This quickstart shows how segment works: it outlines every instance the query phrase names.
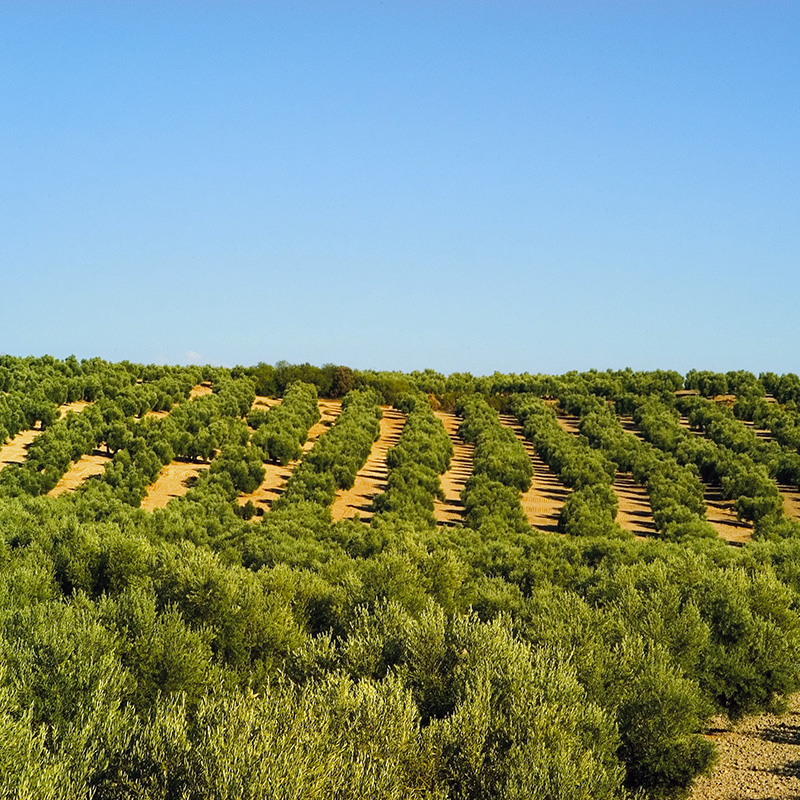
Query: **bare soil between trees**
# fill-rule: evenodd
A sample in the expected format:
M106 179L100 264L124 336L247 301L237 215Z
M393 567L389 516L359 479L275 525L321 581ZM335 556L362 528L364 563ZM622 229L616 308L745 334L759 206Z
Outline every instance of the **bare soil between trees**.
M155 482L149 487L146 495L141 504L141 508L146 511L152 511L158 508L163 508L173 499L184 495L196 481L201 472L209 468L210 464L175 460L166 465Z
M705 485L704 496L706 507L706 518L716 531L719 537L737 546L752 539L752 526L747 523L738 520L733 501L723 499L719 487ZM631 417L621 417L620 422L625 431L634 435L642 441L646 441ZM684 421L683 426L689 431L688 421Z
M531 442L525 438L521 425L513 415L500 415L500 422L511 429L523 444L531 460L533 468L533 476L530 488L521 495L520 501L524 512L531 526L539 530L554 533L558 531L558 521L561 509L571 490L565 486L536 452Z
M790 701L787 711L781 714L761 714L732 724L723 716L714 718L705 736L716 743L720 759L711 774L697 779L689 800L781 800L800 797L800 695L795 695Z
M148 487L147 493L141 504L141 508L147 511L152 511L158 508L164 508L171 500L184 495L196 483L199 476L203 471L209 468L210 463L188 461L184 459L176 459L163 467L156 481ZM196 398L210 395L214 392L210 383L204 383L193 387L190 393L190 401ZM252 408L267 409L281 402L277 399L262 397L256 397ZM149 412L165 416L168 412Z
M656 535L656 529L653 521L652 510L646 488L635 480L631 474L617 471L612 488L618 498L618 510L616 520L622 529L630 532L639 537L647 537ZM575 435L580 435L579 421L578 417L562 416L558 415L557 420L562 429ZM622 421L623 429L630 433L634 433L641 438L632 420Z
M15 436L9 439L0 448L0 470L8 464L24 462L27 456L27 452L30 445L43 431L40 426L31 429L22 431ZM69 412L79 413L91 404L86 401L80 400L59 406L62 416Z
M195 385L190 391L189 400L209 395L213 393L213 389L210 382ZM170 412L165 410L151 410L142 415L142 419L162 419L168 416Z
M374 443L366 462L356 476L352 489L339 491L330 512L334 521L351 518L358 516L364 521L370 520L373 514L372 502L375 496L385 489L388 473L386 458L388 450L398 442L406 420L406 415L389 406L381 406L383 416L380 422L380 435Z
M75 491L89 477L102 474L105 470L106 465L111 461L111 457L100 450L96 450L91 454L85 455L71 465L69 469L61 478L54 488L47 495L54 498L67 491Z
M211 382L204 382L193 387L190 391L189 399L191 400L200 397L209 395L213 393L213 388Z
M434 498L434 518L439 525L450 527L464 523L464 508L460 494L473 471L472 455L475 447L461 439L457 432L461 419L453 413L435 410L435 415L442 423L453 445L453 453L449 469L439 477L445 500Z
M656 530L649 498L645 487L637 482L630 473L617 472L612 488L617 496L618 500L618 510L616 520L622 529L641 537L656 536Z
M269 463L264 464L265 476L260 486L252 493L238 496L237 501L241 507L250 502L263 512L269 511L274 501L282 494L287 481L298 461L293 461L285 466ZM306 441L303 446L303 454L311 449L321 435L329 430L338 416L341 412L341 402L337 400L318 400L318 406L320 413L320 420L311 427L308 433ZM268 398L257 398L254 406L271 407L277 404L281 401Z
M141 506L145 510L164 507L172 499L186 493L196 481L199 475L209 464L176 460L165 466L156 481L150 486ZM93 454L85 455L73 464L48 495L54 498L67 491L74 491L90 477L103 473L111 457L99 450L95 450ZM189 397L190 400L212 394L213 390L211 384L206 382L192 387ZM170 413L166 411L149 411L142 418L164 418ZM62 408L69 410L81 410L89 404L83 401Z

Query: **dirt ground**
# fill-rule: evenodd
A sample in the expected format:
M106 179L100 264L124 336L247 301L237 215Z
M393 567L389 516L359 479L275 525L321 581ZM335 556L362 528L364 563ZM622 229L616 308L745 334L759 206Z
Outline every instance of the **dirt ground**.
M764 429L760 429L756 428L753 422L748 420L739 420L747 427L759 438L765 440L769 440L773 438L771 431Z
M292 471L298 462L294 461L285 466L270 464L264 464L265 470L265 477L258 489L252 493L238 496L237 501L243 507L249 500L257 507L267 512L276 498L281 494ZM320 436L330 428L341 411L341 402L337 400L319 400L320 420L311 427L303 447L303 453L307 452L314 444ZM273 406L280 402L269 398L257 398L255 405L263 407L268 405Z
M618 506L617 521L622 529L640 536L653 536L656 532L649 497L644 486L636 482L631 474L617 472L612 488L616 493L618 500Z
M145 510L151 511L157 508L164 508L169 501L186 493L196 481L201 472L209 467L209 464L176 460L165 466L162 470L158 478L148 489L147 494L140 506ZM211 384L205 383L194 386L190 393L190 399L206 396L212 393ZM254 408L268 408L278 404L280 400L262 397L255 397ZM166 416L168 412L149 412L146 416Z
M209 464L184 461L174 461L164 467L156 481L148 488L148 492L141 504L141 508L147 511L165 507L170 500L186 493L196 481L199 474L204 470L209 468Z
M791 519L796 520L800 520L800 490L796 487L783 484L778 484L778 488L783 498L783 506L785 515Z
M644 442L645 440L632 417L626 416L619 416L620 424L624 431L637 437L639 440Z
M55 487L47 494L51 497L56 497L65 492L75 490L90 476L102 474L105 470L106 465L111 461L110 457L103 452L96 450L92 454L86 455L72 464L68 471L64 474Z
M189 399L193 399L212 394L213 390L212 386L210 382L204 382L195 386L191 389Z
M389 406L382 406L383 417L380 423L380 435L374 444L365 464L356 476L354 486L348 490L338 492L331 510L333 521L355 517L357 513L365 522L372 517L372 501L375 496L384 490L388 473L386 465L386 452L399 441L405 422L405 415Z
M280 404L282 399L278 398L274 398L263 396L256 396L253 405L253 409L268 410Z
M765 714L750 718L733 725L724 717L714 718L706 735L718 745L719 761L711 775L698 779L689 800L781 800L800 797L800 694L791 699L787 712L779 715Z
M707 510L706 515L709 521L717 531L719 536L732 544L740 545L752 539L752 524L738 521L733 500L727 500L723 498L719 487L707 486L705 496ZM706 438L702 431L691 429L688 418L681 416L680 425L686 430L697 436Z
M467 480L471 476L473 469L472 456L474 445L465 442L458 436L457 430L461 420L454 414L442 411L434 411L435 415L443 424L452 442L454 451L450 467L440 478L445 500L434 499L434 516L438 524L450 527L464 522L463 513L464 509L460 497L461 493Z
M533 445L525 438L518 420L512 415L501 415L500 419L502 423L512 429L517 437L523 444L532 462L534 472L530 489L521 495L521 505L531 526L543 531L556 532L559 515L564 501L571 491L561 483L557 477L535 451Z
M800 520L800 490L796 487L786 484L777 484L780 493L783 499L783 506L784 514L789 518L795 520ZM752 421L742 420L742 422L762 440L768 441L773 438L770 430L756 429Z
M214 393L210 383L205 383L194 386L190 391L189 399L191 400L200 397ZM169 415L170 412L165 410L151 410L142 415L141 419L162 419ZM260 400L256 397L256 401Z
M37 425L34 429L22 431L14 437L7 440L5 444L0 447L0 469L11 463L21 463L25 461L28 448L35 438L42 433L41 427ZM90 404L85 401L81 400L59 406L62 416L71 411L78 414Z
M142 415L140 419L162 419L168 416L170 412L165 410L151 410L146 412Z
M738 521L736 513L733 507L733 501L723 499L718 487L705 486L706 517L716 530L719 536L732 544L738 545L750 540L752 536L752 526L746 523ZM635 435L643 441L645 441L632 418L623 416L620 421L624 430ZM689 431L688 421L684 418L681 422L682 427Z
M738 520L733 500L727 500L723 498L719 487L707 486L705 494L706 514L708 520L716 530L719 536L732 544L739 545L752 540L752 525Z
M618 498L618 506L617 521L622 529L641 537L651 536L655 534L655 526L652 520L652 511L648 495L645 487L635 481L631 474L618 472L612 487ZM574 434L580 434L578 417L558 416L558 421L563 430ZM624 429L630 433L634 433L641 438L636 429L632 419L621 421Z
M43 432L39 429L30 429L19 433L15 437L8 439L0 451L0 469L11 463L21 463L25 461L29 445L33 442L36 437Z
M564 416L558 415L556 419L561 428L566 431L575 435L580 435L579 422L579 417Z

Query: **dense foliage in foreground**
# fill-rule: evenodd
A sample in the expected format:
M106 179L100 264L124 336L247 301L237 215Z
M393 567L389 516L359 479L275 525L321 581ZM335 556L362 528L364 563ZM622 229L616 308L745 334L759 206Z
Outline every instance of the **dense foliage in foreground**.
M800 535L775 502L777 471L794 460L800 382L772 375L690 373L685 385L701 394L735 391L733 411L674 395L685 383L676 373L572 373L561 377L359 373L340 367L175 368L0 356L0 424L9 435L34 426L44 429L28 461L0 471L0 795L11 798L556 798L680 797L713 759L713 748L700 733L704 719L721 710L736 717L777 706L798 687ZM331 520L330 506L337 489L350 486L378 433L381 403L393 403L407 416L401 439L386 459L390 475L371 522ZM538 452L572 490L556 536L529 527L519 497L530 483L530 463L520 442L499 423L496 407L515 413ZM458 407L462 437L475 445L474 473L464 489L464 526L436 527L432 511L453 447L430 406ZM256 518L236 502L262 478L265 462L294 460L316 417L316 395L345 396L341 417L295 465L287 489L270 512ZM756 542L735 549L712 535L702 501L703 481L718 483L754 527ZM138 507L150 481L174 457L211 463L186 496L150 514ZM657 534L639 541L616 525L615 472L630 472L650 495ZM98 446L109 454L107 470L70 495L44 496L71 462ZM754 418L778 432L768 447L755 442L742 421ZM553 409L577 416L582 438L560 429ZM256 392L285 397L271 411L251 411ZM79 414L59 418L58 406L82 398L93 404ZM213 385L214 394L189 400L192 385ZM621 427L620 414L638 421L640 437ZM681 409L707 437L678 425Z

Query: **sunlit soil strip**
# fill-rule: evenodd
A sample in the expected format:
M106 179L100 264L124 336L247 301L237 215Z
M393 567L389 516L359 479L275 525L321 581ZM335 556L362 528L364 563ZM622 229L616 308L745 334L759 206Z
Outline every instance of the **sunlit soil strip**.
M720 537L732 544L742 544L752 540L752 524L745 522L739 521L734 507L735 501L722 498L720 487L707 486L704 496L706 507L706 517L715 529Z
M374 444L365 464L356 476L354 486L348 490L338 492L331 510L333 521L354 517L358 514L364 522L372 517L372 499L385 489L388 472L386 464L386 455L389 449L397 444L405 423L406 415L388 406L382 406L383 417L380 422L380 435Z
M556 418L558 423L562 429L569 433L576 435L580 435L579 422L580 422L578 417L567 416L563 416L559 414Z
M0 449L0 469L11 463L21 463L25 461L29 445L43 432L40 427L22 431L14 437L8 440ZM85 401L81 400L59 406L62 416L69 412L79 413L90 404Z
M774 438L770 430L756 428L754 423L749 420L738 420L741 422L748 428L759 438L766 441L772 440Z
M281 403L281 398L274 398L263 396L256 396L253 405L253 409L267 411Z
M706 485L704 495L706 506L706 517L722 539L734 544L740 544L752 538L752 528L749 524L738 521L734 506L734 501L722 498L720 488ZM624 430L635 435L641 440L646 441L631 417L622 417L620 421ZM680 422L686 430L690 430L688 422L685 418Z
M716 744L719 755L718 762L709 775L698 777L690 795L690 800L780 800L800 797L800 773L797 768L800 763L800 694L790 698L788 710L780 714L759 714L732 724L725 716L712 717L706 737Z
M47 494L51 497L56 497L65 492L77 489L85 480L91 476L102 474L111 458L96 449L93 454L85 455L72 464L70 468L61 478L55 487Z
M165 467L155 484L148 490L148 496L142 504L143 509L154 491L158 496L153 507L162 507L173 497L185 493L195 480L200 471L208 466L203 464L189 464L185 462L175 462ZM65 492L76 490L89 477L103 473L106 465L112 458L96 449L93 454L85 455L73 464L47 496L56 497ZM212 393L211 384L199 384L191 389L190 398L205 396ZM166 411L149 411L142 418L164 418L170 413ZM80 411L89 404L81 401L81 404L71 404L71 410ZM257 398L256 402L263 400L269 402L269 398ZM163 477L165 488L158 486ZM163 491L167 491L166 500L162 498ZM189 466L197 469L188 470ZM176 487L176 482L181 485Z
M780 484L776 482L777 487L783 499L783 508L785 516L790 519L800 521L800 491L797 487L787 484ZM756 436L765 441L775 440L770 430L756 428L752 421L745 420L741 420L745 426L749 428Z
M212 383L208 382L204 382L193 387L190 392L189 399L191 400L200 397L209 395L213 393Z
M706 485L704 495L706 507L706 517L721 538L733 544L741 544L752 539L752 526L747 523L739 521L734 508L734 501L723 499L719 487ZM624 430L635 435L643 441L646 441L631 417L623 417L619 420ZM680 424L687 430L691 430L687 419L683 417ZM694 430L695 435L703 434Z
M570 490L561 483L558 478L535 451L532 443L525 438L519 421L513 415L501 415L500 419L502 423L512 429L517 437L524 445L533 465L533 478L529 490L522 494L520 501L524 512L532 527L547 532L556 532L561 508Z
M612 487L618 499L618 510L616 520L622 529L641 537L654 535L656 531L648 494L645 487L635 481L630 473L617 472ZM580 435L580 418L569 416L558 416L557 420L562 429L575 435ZM635 432L623 422L622 427L629 433Z
M434 516L438 524L446 526L452 526L464 523L464 508L461 499L461 493L466 482L473 472L473 463L472 456L475 446L464 441L459 437L457 432L461 419L451 412L435 411L435 415L443 424L452 442L454 451L450 467L440 478L445 500L434 499Z
M800 490L794 486L783 484L778 484L778 488L783 498L783 506L784 514L789 518L795 520L800 520Z
M147 511L151 511L157 508L164 508L170 500L183 495L193 486L201 472L209 468L209 464L184 461L173 461L164 467L156 481L148 489L147 494L141 504L141 508Z
M657 535L649 498L646 488L635 481L631 473L617 473L613 487L619 501L617 521L623 529L631 532L640 537ZM631 417L622 417L619 422L625 432L634 435L641 441L645 441Z
M619 419L621 426L625 432L636 436L641 442L647 442L631 416L621 416Z
M213 393L212 385L209 382L195 385L190 391L189 400L209 395ZM162 419L169 415L170 412L165 410L151 410L142 415L142 419ZM257 402L260 399L256 398Z
M630 473L617 472L612 487L618 498L618 510L616 520L622 529L633 533L638 536L652 536L656 534L656 530L649 498L645 487L635 481Z
M27 455L28 448L35 438L43 432L39 429L29 429L21 432L14 437L7 440L7 443L0 450L0 470L9 464L24 462Z
M268 511L274 501L283 491L287 481L298 461L294 461L285 466L273 464L264 464L265 470L265 477L262 483L255 492L245 495L240 495L236 500L242 507L251 501L259 510ZM304 453L311 449L319 437L328 430L341 412L341 402L337 400L318 400L321 419L310 428L307 439L303 446ZM279 401L268 401L274 404Z
M706 504L706 516L720 537L732 544L739 545L752 540L753 526L749 523L738 520L734 500L723 498L720 487L707 484L704 496ZM709 438L703 431L691 428L687 417L683 416L680 419L680 425L692 434L702 438Z
M174 460L162 468L161 472L155 482L149 486L141 505L142 510L152 511L158 508L164 508L171 500L184 495L196 482L201 472L209 468L210 464L183 460ZM193 387L189 396L189 400L213 394L212 386L208 381ZM149 412L144 417L151 417L162 418L167 416L169 412Z

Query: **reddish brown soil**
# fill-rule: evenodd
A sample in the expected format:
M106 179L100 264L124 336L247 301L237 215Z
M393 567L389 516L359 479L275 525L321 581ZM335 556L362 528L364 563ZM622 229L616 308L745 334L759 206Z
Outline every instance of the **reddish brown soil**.
M240 495L236 501L243 506L249 501L264 511L268 511L274 501L283 491L286 483L292 471L298 462L294 461L285 466L270 464L264 464L265 470L265 477L258 489L248 495ZM303 447L303 453L307 452L314 444L319 437L329 429L341 411L341 402L337 400L318 400L321 418L309 431L307 439ZM264 397L267 402L271 400ZM272 401L273 405L278 401Z
M709 776L698 779L689 800L781 800L800 797L800 695L791 699L787 712L779 715L765 714L746 719L733 725L724 717L714 718L707 736L717 744L720 761Z
M443 424L452 442L454 451L450 467L440 478L442 489L445 497L444 501L434 498L434 516L438 524L446 526L452 526L463 523L463 505L461 499L461 493L467 480L472 474L473 469L472 454L474 449L473 445L465 442L458 436L457 432L461 419L454 414L442 411L434 411L435 415Z
M365 464L356 476L354 485L351 489L337 492L337 496L331 509L332 519L336 521L357 516L366 521L372 517L372 499L384 489L388 472L386 465L386 452L399 441L406 419L404 414L388 406L382 406L383 416L380 423L380 435L374 444Z
M524 436L521 425L513 415L501 415L500 419L503 424L512 429L517 437L523 444L532 462L534 472L530 488L521 497L521 505L531 526L543 531L556 532L560 512L564 501L570 492L537 454L532 444Z

